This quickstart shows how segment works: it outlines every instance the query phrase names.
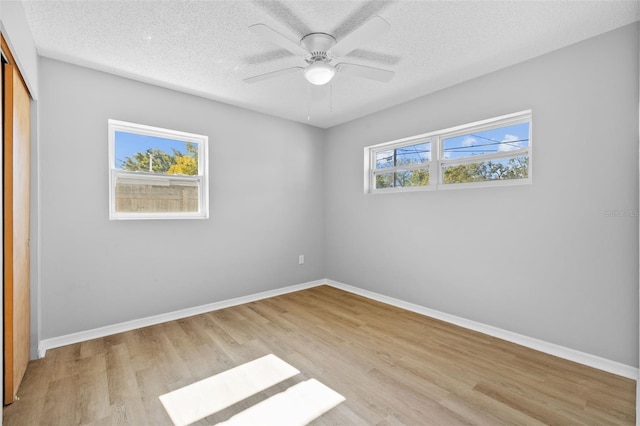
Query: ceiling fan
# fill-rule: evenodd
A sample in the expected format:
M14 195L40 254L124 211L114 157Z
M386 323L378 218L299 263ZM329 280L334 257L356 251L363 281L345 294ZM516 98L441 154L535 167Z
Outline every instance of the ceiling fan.
M291 67L243 79L247 83L255 83L277 77L302 71L306 80L315 85L323 85L331 81L337 72L388 83L393 77L395 72L378 68L342 62L335 65L331 63L334 59L342 57L351 52L361 45L369 42L389 29L390 25L379 16L375 16L339 41L330 34L316 32L305 35L298 44L264 24L250 25L249 30L253 33L264 38L296 55L302 56L308 65L304 67Z

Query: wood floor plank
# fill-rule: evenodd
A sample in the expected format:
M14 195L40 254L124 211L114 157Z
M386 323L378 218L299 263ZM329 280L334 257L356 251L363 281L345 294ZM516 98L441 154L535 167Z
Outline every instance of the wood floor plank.
M82 425L88 424L95 420L108 416L110 413L110 408L108 392L108 378L101 372L97 373L93 373L79 374L77 382L73 384L78 389L78 403L77 407L79 422Z
M159 400L158 396L272 353L299 370L300 374L197 422L196 426L220 422L304 380L316 379L345 397L345 401L314 421L312 425L528 425L558 424L607 425L635 425L635 381L535 351L518 345L327 286L320 286L309 289L51 350L44 359L31 362L18 393L20 399L3 410L5 425L172 425L171 421Z
M162 373L159 366L153 366L136 372L136 379L140 392L140 397L145 413L146 420L152 425L172 425L171 421L167 413L163 408L158 396L166 393L171 390L163 378Z

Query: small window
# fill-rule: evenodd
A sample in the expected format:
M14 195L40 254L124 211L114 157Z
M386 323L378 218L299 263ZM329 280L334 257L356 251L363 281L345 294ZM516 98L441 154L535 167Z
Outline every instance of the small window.
M366 163L368 171L365 180L365 192L392 192L414 190L444 189L459 187L531 183L531 110L465 125L365 148Z
M109 120L110 219L171 219L208 218L207 136L176 131L113 120Z
M416 186L422 186L429 185L429 163L431 160L431 143L427 141L415 144L382 151L375 152L375 169L373 173L376 189L386 188Z

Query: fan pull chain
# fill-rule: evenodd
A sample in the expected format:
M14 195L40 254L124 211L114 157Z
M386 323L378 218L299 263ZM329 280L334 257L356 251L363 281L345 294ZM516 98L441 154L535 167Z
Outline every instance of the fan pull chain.
M311 85L307 85L309 86L308 96L307 109L307 121L310 121L311 117L310 116L310 107L311 103L312 89Z
M330 82L329 87L329 112L332 113L333 111L333 86L332 82Z

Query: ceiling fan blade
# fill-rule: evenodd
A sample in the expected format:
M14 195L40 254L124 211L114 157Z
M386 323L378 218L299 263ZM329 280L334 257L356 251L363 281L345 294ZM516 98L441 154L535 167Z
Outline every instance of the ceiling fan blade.
M371 67L360 65L345 63L340 63L336 65L336 69L341 72L355 76L365 78L382 82L388 82L394 77L395 73L392 71Z
M299 44L289 39L271 28L264 24L257 24L249 26L249 30L253 33L283 48L296 55L305 56L310 53L305 50Z
M255 83L269 79L297 72L303 70L303 67L291 67L293 68L288 68L259 75L244 79L243 81L246 83Z
M336 45L330 50L333 57L342 57L360 46L366 44L386 31L391 27L383 18L375 15L374 17L336 43Z

